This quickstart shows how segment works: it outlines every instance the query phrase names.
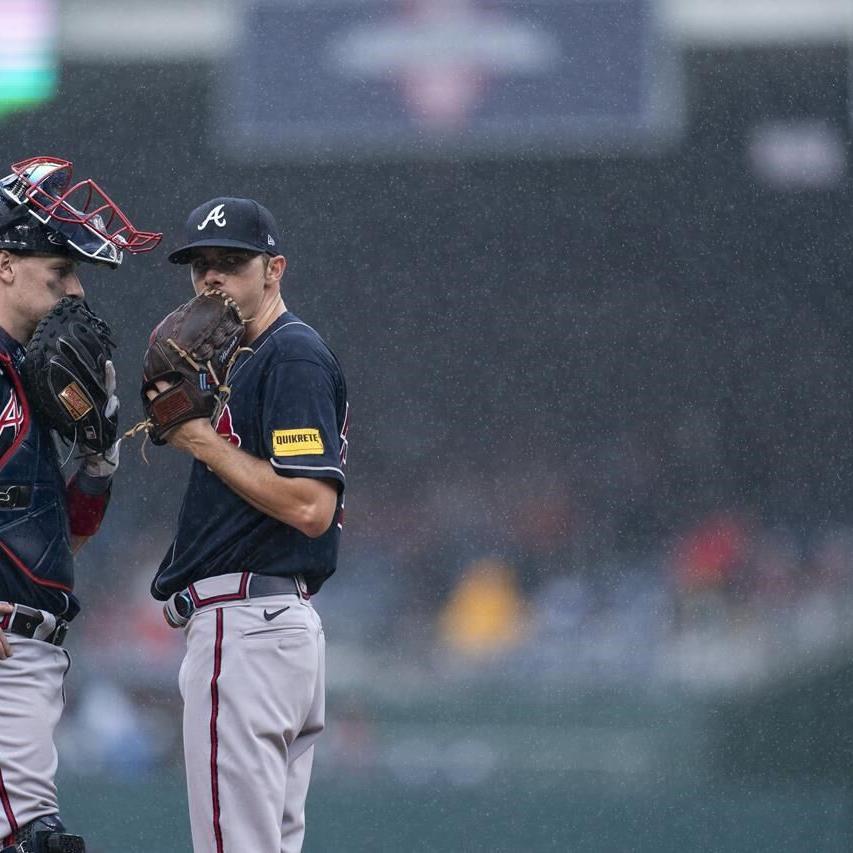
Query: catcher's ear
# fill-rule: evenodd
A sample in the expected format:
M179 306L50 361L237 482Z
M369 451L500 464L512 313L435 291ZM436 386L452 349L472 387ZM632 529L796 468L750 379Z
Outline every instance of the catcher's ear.
M0 250L0 280L5 282L14 280L14 273L13 256L8 250Z

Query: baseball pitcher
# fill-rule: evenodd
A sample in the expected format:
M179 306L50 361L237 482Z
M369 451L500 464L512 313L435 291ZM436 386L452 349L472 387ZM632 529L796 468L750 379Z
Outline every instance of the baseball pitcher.
M252 199L219 197L200 206L188 216L186 243L170 255L171 262L188 265L196 297L167 316L152 334L144 365L143 399L149 436L191 454L194 461L173 541L153 581L152 595L163 602L168 623L185 630L187 649L178 680L184 703L183 734L192 835L195 853L294 852L301 850L305 826L304 811L315 741L324 726L324 639L321 622L309 599L335 570L343 515L349 413L345 381L339 363L318 333L286 308L279 288L286 266L277 225L269 211Z

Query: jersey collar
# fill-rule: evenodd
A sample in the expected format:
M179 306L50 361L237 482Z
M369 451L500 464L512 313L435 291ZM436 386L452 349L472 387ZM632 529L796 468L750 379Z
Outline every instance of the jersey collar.
M278 317L256 338L251 343L250 348L255 352L265 340L279 328L289 321L296 319L290 311L286 311Z
M4 328L0 327L0 347L8 353L16 370L20 368L26 352L22 344L10 335Z

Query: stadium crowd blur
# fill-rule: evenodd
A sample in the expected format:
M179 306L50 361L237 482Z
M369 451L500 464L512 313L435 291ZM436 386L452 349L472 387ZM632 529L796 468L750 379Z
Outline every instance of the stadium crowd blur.
M324 334L345 364L353 406L347 514L339 571L316 597L329 643L330 689L366 671L392 679L405 670L448 679L515 678L583 685L613 684L715 691L752 683L846 647L853 624L853 213L848 116L844 92L812 85L825 65L801 50L784 62L695 60L689 77L691 116L681 145L657 157L440 163L233 170L231 186L258 193L291 227L287 304ZM183 478L183 460L153 447L148 468L128 441L106 529L80 555L79 591L86 605L70 639L76 660L67 735L76 745L66 760L94 769L105 754L130 767L175 758L175 676L183 650L183 635L167 628L147 586L170 539ZM756 122L803 119L841 138L842 159L802 186L786 185L761 168L761 149L751 143ZM174 297L174 273L165 262L132 278L104 311L125 334L118 365L123 406L132 421L137 357L148 331ZM114 180L116 196L137 192L139 210L169 208L165 230L177 233L182 212L210 193L197 176L164 171L155 152L137 150L133 122L116 122L115 137L138 155L146 182ZM164 98L162 111L151 111L151 135L168 139L175 162L194 162L203 119L175 112ZM811 81L807 101L795 97L798 77ZM288 187L277 201L270 186Z
M822 313L805 293L780 293L775 283L730 286L730 303L720 295L724 273L694 296L641 288L606 301L582 339L590 370L586 377L568 361L577 356L564 341L564 361L533 363L518 385L540 382L542 368L560 372L563 392L576 403L554 398L538 414L504 399L505 413L491 412L501 429L483 424L480 438L453 432L452 397L460 388L427 387L432 424L417 432L420 417L411 400L379 425L354 424L354 449L360 433L379 428L397 460L354 461L340 573L317 596L331 647L345 650L347 662L359 653L466 679L497 673L588 682L675 683L706 689L757 679L848 639L853 616L853 531L850 527L850 359L842 337L848 320ZM108 526L102 549L120 548L127 570L104 582L116 555L106 556L96 582L81 572L87 611L79 641L84 669L169 691L182 648L182 635L166 628L146 589L170 533L168 524L130 534L119 522L120 544ZM555 345L567 327L530 320L524 334L554 337L527 347ZM709 328L697 302L712 299L720 305L720 320ZM478 379L506 382L485 356ZM580 400L577 391L593 375L611 376ZM165 477L169 464L154 460L151 477ZM572 319L578 328L594 310L590 305ZM444 430L431 444L428 433L441 422Z

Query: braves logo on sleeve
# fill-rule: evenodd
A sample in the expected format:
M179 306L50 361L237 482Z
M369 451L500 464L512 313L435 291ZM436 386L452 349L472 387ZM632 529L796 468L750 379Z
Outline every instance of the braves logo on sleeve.
M350 423L350 408L348 400L345 404L345 413L342 426L340 433L340 462L342 470L346 465L349 445L348 440L348 434ZM338 530L342 530L345 517L345 495L341 495L339 507L335 520Z
M342 467L346 465L348 450L348 434L350 423L350 408L348 400L345 405L345 414L340 434L341 443L340 450L340 461Z

